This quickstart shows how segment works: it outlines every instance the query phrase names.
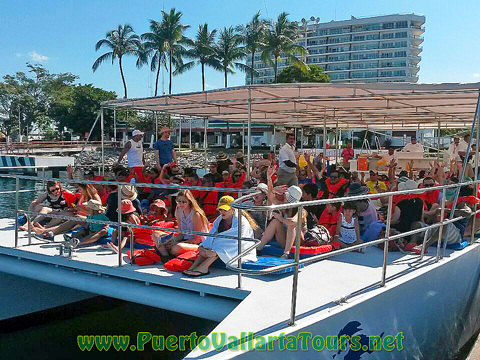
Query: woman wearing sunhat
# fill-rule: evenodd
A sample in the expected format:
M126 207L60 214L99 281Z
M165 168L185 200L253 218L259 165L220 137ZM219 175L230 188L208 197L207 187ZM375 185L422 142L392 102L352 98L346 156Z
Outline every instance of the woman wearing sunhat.
M169 164L173 162L177 162L177 159L173 143L170 139L170 135L171 131L168 127L163 127L160 132L161 137L155 142L154 146L155 154L155 158L158 170L160 171L164 165Z
M284 248L284 252L281 257L284 258L288 258L292 246L296 237L297 216L298 208L295 207L279 211L273 211L272 215L272 219L268 225L257 248L257 251L261 251L266 244L274 238L280 246ZM285 194L285 203L294 203L299 202L302 196L302 191L298 186L292 185ZM302 215L302 222L304 226L301 230L302 232L302 237L306 230L306 221L307 213L303 208Z
M131 224L140 225L141 223L140 218L135 207L133 205L131 200L121 200L121 219L123 223L127 223ZM111 249L117 252L118 250L117 246L115 245L119 236L120 239L120 250L124 247L126 243L129 239L128 232L126 232L124 228L121 235L118 236L118 229L115 229L112 236L112 242L108 244L110 245Z
M209 274L209 266L219 257L225 264L234 257L238 255L238 241L235 239L219 238L214 236L210 236L199 245L199 256L190 269L183 272L184 275L195 277L203 276ZM234 209L231 205L234 200L232 196L224 196L219 200L217 208L220 214L215 221L210 232L211 235L220 235L238 237L238 219L239 211ZM242 210L240 213L242 217L241 228L241 234L242 238L253 238L253 232L258 226L249 214ZM242 257L242 261L256 261L256 255L254 249ZM247 241L242 241L241 246L241 251L245 250L254 243Z

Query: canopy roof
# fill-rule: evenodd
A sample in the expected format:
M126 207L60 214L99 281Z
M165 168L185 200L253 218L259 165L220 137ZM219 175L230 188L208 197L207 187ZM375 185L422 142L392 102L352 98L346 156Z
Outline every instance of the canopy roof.
M249 98L251 101L251 122L260 123L276 123L288 126L304 126L323 127L325 122L328 127L396 129L401 128L420 129L441 127L455 128L471 126L474 116L480 88L480 83L462 84L356 83L297 83L293 84L277 84L253 85L199 92L168 95L147 98L121 99L102 103L102 108L115 109L133 109L165 112L190 117L215 119L225 121L248 121Z

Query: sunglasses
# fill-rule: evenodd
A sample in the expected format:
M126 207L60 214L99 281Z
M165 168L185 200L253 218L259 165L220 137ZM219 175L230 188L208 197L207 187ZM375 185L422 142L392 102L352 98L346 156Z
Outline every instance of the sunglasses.
M52 189L49 189L49 192L52 193L58 191L60 191L60 187L56 187Z
M424 184L424 187L433 187L436 185L434 184Z
M340 177L336 176L330 176L331 179L337 179Z

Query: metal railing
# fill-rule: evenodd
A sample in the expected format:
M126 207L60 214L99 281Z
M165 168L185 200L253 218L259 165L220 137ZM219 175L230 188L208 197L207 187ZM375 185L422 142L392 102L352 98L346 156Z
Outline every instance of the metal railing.
M281 270L294 267L294 273L292 287L292 302L290 320L290 325L294 325L295 321L296 302L298 287L298 275L300 267L335 256L372 246L383 244L384 253L381 278L379 283L381 287L385 286L387 269L389 241L416 234L425 233L421 248L420 260L424 256L428 230L439 228L435 263L442 259L441 247L445 255L448 235L448 226L446 235L443 241L443 227L465 218L464 216L451 217L445 220L446 189L457 189L451 212L455 210L459 190L461 186L478 185L480 180L461 183L410 190L388 192L379 194L372 194L317 200L286 204L262 206L245 205L241 203L256 195L247 195L236 200L233 204L233 208L254 211L270 211L297 208L297 222L296 229L300 229L302 225L302 216L299 216L305 207L331 203L376 199L388 197L388 202L385 237L380 239L313 256L300 260L300 250L301 231L296 231L295 244L295 262L260 270L241 269L241 258L256 248L259 240L253 240L255 244L240 252L240 245L238 255L226 263L228 269L246 274L265 275L275 273ZM442 190L442 202L439 222L421 228L390 236L393 205L393 196L415 194L420 194L435 190ZM475 204L475 209L472 213L473 220L470 244L474 243L475 229L475 215L480 212ZM252 240L240 237L241 231L239 228L238 243ZM237 266L232 265L237 262Z
M295 323L296 300L298 289L298 277L300 267L335 256L359 250L368 247L383 244L384 250L381 279L378 286L385 286L387 277L388 249L388 242L404 237L425 232L431 229L439 228L436 257L434 261L438 262L442 257L441 250L445 253L446 237L442 246L443 226L465 219L464 215L445 219L446 189L456 189L457 193L462 186L474 185L478 186L480 180L413 190L397 191L378 194L371 194L330 199L325 199L286 204L263 206L247 205L243 203L260 193L252 189L218 188L212 187L171 185L140 183L132 184L113 181L94 181L74 179L39 178L34 176L16 175L0 175L0 177L15 179L15 248L18 248L18 214L22 213L28 216L35 215L41 215L52 218L107 225L118 228L117 237L119 246L118 257L118 267L123 266L122 253L120 248L122 228L135 229L148 229L189 235L212 236L228 239L236 240L238 244L238 251L236 256L229 260L226 264L227 269L237 272L238 289L242 287L242 274L263 275L271 274L287 268L294 267L290 321L291 326ZM19 209L19 183L19 179L42 181L58 181L73 184L81 183L117 186L118 201L117 206L120 210L122 198L121 186L126 185L161 189L190 190L225 192L248 193L234 201L233 206L236 210L259 211L270 211L297 208L297 214L302 214L303 209L310 206L338 202L365 200L388 197L386 228L386 234L383 238L306 258L300 260L300 248L301 232L296 230L295 243L295 257L294 262L261 270L242 269L242 258L257 247L260 242L257 238L242 238L242 216L238 215L238 236L229 236L154 226L130 224L121 221L121 211L118 211L118 221L105 221L88 219L72 216L56 215L51 213L47 214ZM412 194L419 194L436 190L442 190L442 202L440 214L440 221L429 226L390 236L393 205L393 196ZM475 215L480 212L475 206L470 244L474 243L475 227ZM133 247L134 239L130 235L130 261L133 256ZM296 229L302 228L302 216L297 216ZM420 258L422 260L425 250L426 236L424 236ZM30 224L28 221L28 245L31 245L31 231ZM241 245L244 240L253 244L243 250ZM456 205L456 195L453 203Z

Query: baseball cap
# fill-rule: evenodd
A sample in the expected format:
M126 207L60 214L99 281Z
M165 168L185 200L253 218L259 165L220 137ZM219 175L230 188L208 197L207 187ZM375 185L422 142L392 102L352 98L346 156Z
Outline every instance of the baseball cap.
M143 135L144 135L144 132L143 132L139 130L135 130L132 132L132 136Z
M227 211L231 209L231 204L234 200L234 198L230 196L226 195L228 196L224 196L221 198L220 199L218 203L217 210L223 210Z

